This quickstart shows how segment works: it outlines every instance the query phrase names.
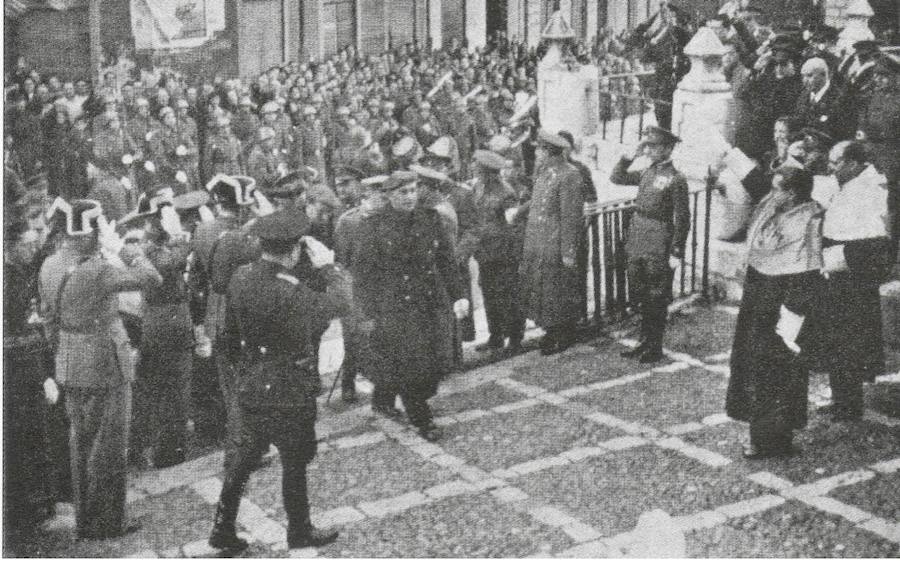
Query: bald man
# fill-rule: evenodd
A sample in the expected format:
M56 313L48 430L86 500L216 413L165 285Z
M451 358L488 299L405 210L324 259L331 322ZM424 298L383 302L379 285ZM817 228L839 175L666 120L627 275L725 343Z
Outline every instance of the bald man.
M845 93L836 83L832 82L829 68L825 60L816 56L806 61L800 69L804 88L798 97L793 114L801 121L801 127L813 127L826 133L836 140L844 140L852 138L856 128L855 113L851 110L849 97Z

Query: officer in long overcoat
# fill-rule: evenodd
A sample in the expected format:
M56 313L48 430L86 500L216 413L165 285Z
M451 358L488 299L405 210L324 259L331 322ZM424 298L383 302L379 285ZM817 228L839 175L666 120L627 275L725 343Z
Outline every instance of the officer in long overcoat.
M577 274L577 244L583 224L582 218L584 200L580 186L582 179L577 169L566 160L564 151L571 145L563 138L542 130L537 134L543 154L543 163L535 180L525 236L523 256L519 271L522 295L522 304L525 314L545 330L546 334L541 343L542 352L546 354L559 353L572 343L575 325L580 316L578 292L582 283Z
M388 200L387 206L363 221L360 238L361 243L355 270L355 290L364 315L373 321L371 336L372 364L371 374L375 384L372 401L374 412L394 417L398 414L394 406L396 396L400 394L410 421L426 439L436 440L440 435L426 401L436 393L440 379L452 368L454 357L453 314L460 318L469 306L458 278L453 252L453 242L444 228L437 210L418 206L417 176L413 172L397 171L381 187Z
M306 474L306 466L316 454L316 397L322 389L317 368L319 342L331 320L350 311L349 277L333 263L333 253L316 240L305 236L310 224L302 210L290 207L258 219L251 230L261 240L262 254L260 259L237 270L228 288L226 323L223 342L229 361L236 366L240 415L240 435L233 464L227 467L209 545L219 549L239 550L247 547L247 542L236 535L235 523L244 487L251 472L272 443L278 448L282 463L282 495L288 521L287 544L289 549L324 545L337 539L337 532L316 529L311 523ZM314 267L320 269L326 278L329 292L314 291L291 273L305 251Z
M204 149L205 154L203 160L206 167L205 178L210 179L217 174L238 175L243 172L242 163L243 149L241 141L232 133L230 126L232 121L230 114L223 112L213 116L211 123L213 131L208 135Z
M672 164L671 153L679 138L667 130L651 125L646 131L634 157L644 153L653 163L641 172L628 172L633 159L622 157L611 174L612 183L639 186L635 204L636 208L627 233L625 250L628 261L628 279L633 303L639 305L642 317L640 346L622 354L626 357L639 357L642 363L656 362L662 358L662 345L667 315L667 307L672 297L673 271L684 254L684 247L690 227L690 213L687 180Z
M71 205L72 227L68 234L80 238L73 246L80 254L79 264L58 276L51 276L55 285L46 289L57 304L55 322L58 327L58 344L56 354L56 379L66 390L66 405L71 426L70 441L74 501L76 510L76 532L79 537L95 539L113 537L130 531L125 521L126 473L131 387L134 376L131 345L117 310L117 293L125 291L147 290L160 284L162 278L141 252L125 252L114 233L99 233L99 203L77 199Z

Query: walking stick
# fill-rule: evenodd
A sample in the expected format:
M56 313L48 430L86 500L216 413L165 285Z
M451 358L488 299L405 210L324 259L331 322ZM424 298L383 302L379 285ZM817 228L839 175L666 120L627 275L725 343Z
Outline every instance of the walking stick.
M342 379L344 368L343 363L342 366L337 370L336 375L326 399L326 405L328 405L333 394L336 388L337 382Z

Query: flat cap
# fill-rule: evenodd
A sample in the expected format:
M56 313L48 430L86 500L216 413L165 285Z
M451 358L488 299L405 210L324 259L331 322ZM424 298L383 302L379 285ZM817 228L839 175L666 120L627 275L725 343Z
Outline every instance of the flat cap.
M549 132L541 128L538 132L538 141L541 143L563 149L571 148L570 144L563 138L555 134Z
M501 170L511 167L511 162L500 155L490 150L479 149L474 152L474 159L481 165L487 168L495 170Z
M281 242L292 242L297 241L309 232L309 222L304 209L286 208L258 218L251 228L251 233L266 241Z
M682 140L670 131L656 125L648 125L643 132L643 141L648 144L674 145Z
M392 173L384 183L380 185L380 190L384 192L389 192L416 182L418 177L415 172L401 170Z

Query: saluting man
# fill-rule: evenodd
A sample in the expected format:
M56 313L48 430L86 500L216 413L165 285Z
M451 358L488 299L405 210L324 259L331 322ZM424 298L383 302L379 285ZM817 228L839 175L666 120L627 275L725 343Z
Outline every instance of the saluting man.
M333 264L334 254L315 239L305 236L310 225L302 209L285 209L258 219L251 230L261 241L262 257L258 260L237 270L228 288L226 326L223 341L227 356L236 367L238 400L240 407L240 436L233 464L227 467L209 545L218 549L239 550L247 547L247 542L236 535L235 523L244 486L251 472L272 443L277 447L282 460L284 508L288 518L287 543L289 549L326 545L334 541L339 533L317 529L311 524L306 474L306 467L316 454L316 396L322 391L317 367L319 342L331 320L350 311L349 277ZM328 292L315 292L291 273L304 252L327 279Z
M626 253L628 261L628 279L634 302L639 305L642 317L640 343L636 348L622 353L623 357L639 357L640 363L655 363L663 358L662 345L667 315L667 307L672 297L673 272L684 255L684 247L690 227L690 213L687 180L672 164L671 155L675 145L680 139L669 131L657 126L648 126L644 133L644 139L637 148L635 158L643 154L651 160L650 166L642 172L628 172L633 158L622 157L612 172L611 181L617 184L640 185L635 203L636 209L626 236Z

